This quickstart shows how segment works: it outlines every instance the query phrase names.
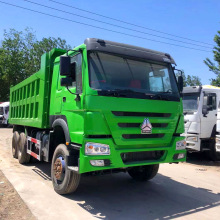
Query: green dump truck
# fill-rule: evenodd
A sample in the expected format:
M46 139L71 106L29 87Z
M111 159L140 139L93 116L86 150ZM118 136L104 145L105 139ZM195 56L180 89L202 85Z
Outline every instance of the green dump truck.
M13 126L12 151L13 157L18 159L21 164L28 163L31 156L41 161L51 162L51 177L55 191L60 194L66 194L75 191L79 185L81 174L103 174L123 171L128 173L134 179L140 181L149 180L157 174L160 163L175 163L185 161L186 154L184 137L179 135L184 132L184 125L181 94L182 86L182 80L181 76L176 80L174 73L175 62L169 54L124 44L91 38L87 38L84 43L73 50L67 51L59 49L54 49L42 56L40 70L25 80L10 89L10 117L9 121Z

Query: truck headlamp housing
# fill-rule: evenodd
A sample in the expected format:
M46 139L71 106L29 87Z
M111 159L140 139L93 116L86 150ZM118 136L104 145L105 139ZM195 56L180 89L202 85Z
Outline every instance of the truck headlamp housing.
M196 136L188 136L186 140L189 141L194 142L198 142L198 137Z
M176 150L182 150L186 149L186 143L185 138L184 140L178 141L176 143Z
M85 146L85 154L88 155L110 155L110 149L109 145L102 144L96 143L87 142Z
M220 145L220 138L218 137L216 137L216 144L219 145Z

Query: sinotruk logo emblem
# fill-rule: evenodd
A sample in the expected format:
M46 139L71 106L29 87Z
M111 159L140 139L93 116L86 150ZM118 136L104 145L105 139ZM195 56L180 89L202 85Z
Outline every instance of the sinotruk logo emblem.
M152 126L148 118L145 118L141 126L141 133L144 134L151 134L152 132Z

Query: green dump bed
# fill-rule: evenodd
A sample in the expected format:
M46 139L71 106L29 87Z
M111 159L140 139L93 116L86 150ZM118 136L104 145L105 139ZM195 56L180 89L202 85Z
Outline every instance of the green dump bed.
M27 126L35 127L40 128L45 128L49 127L49 119L50 97L51 85L53 69L53 64L56 57L61 55L65 53L65 50L58 49L54 49L49 52L42 55L41 60L41 67L39 71L15 86L10 89L10 100L9 123L11 124Z

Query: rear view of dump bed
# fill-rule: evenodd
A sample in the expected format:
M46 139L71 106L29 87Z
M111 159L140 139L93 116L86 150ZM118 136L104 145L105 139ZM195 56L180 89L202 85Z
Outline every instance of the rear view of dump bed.
M41 66L40 70L25 80L10 89L10 120L9 118L11 124L27 126L41 128L47 128L49 125L49 114L50 98L51 84L53 69L53 64L56 57L61 55L65 53L65 50L58 49L54 49L49 52L42 55L41 60Z

